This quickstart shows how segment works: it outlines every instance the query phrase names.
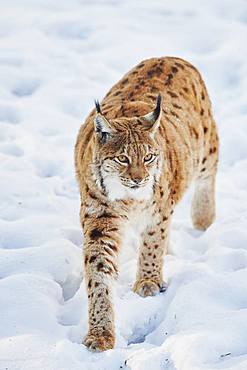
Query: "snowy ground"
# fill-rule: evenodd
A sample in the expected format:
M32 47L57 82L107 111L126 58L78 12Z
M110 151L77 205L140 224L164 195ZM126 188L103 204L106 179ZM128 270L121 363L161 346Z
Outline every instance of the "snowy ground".
M247 3L243 0L182 1L142 0L69 0L0 0L0 253L0 370L114 370L121 369L144 370L212 370L216 369L247 370L247 128L246 124L247 112ZM81 343L87 328L87 303L83 279L81 253L82 237L79 221L79 196L73 168L73 147L79 126L93 105L93 98L101 99L110 87L131 67L144 58L162 55L174 55L188 59L200 69L208 86L219 128L221 147L220 165L217 186L218 217L214 225L204 234L192 230L189 214L190 193L186 196L175 214L172 230L170 254L165 258L165 275L170 285L165 294L144 300L130 291L135 274L136 256L133 243L124 249L115 305L116 315L117 345L115 349L102 354L91 354Z

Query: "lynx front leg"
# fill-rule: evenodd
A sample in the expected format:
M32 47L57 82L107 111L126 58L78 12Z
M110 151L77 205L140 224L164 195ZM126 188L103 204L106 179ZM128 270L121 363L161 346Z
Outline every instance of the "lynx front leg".
M161 216L162 220L158 224L148 228L142 236L141 246L139 256L137 275L133 290L141 296L143 297L155 295L166 290L167 284L163 280L162 270L163 268L163 257L168 245L169 220L168 216Z
M119 247L118 227L113 222L110 215L105 212L105 216L101 215L99 221L97 218L92 220L88 219L84 224L85 240L84 254L85 274L88 294L89 324L89 331L83 343L92 351L102 351L113 348L115 340L114 327L114 315L111 296L113 281L117 274L117 254Z

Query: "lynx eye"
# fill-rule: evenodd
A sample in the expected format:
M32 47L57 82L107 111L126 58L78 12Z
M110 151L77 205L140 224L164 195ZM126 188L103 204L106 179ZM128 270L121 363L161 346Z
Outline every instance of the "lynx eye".
M155 156L152 154L151 153L147 154L144 158L144 162L152 162L150 161L154 160Z
M127 156L123 155L120 155L114 159L116 160L120 163L127 164L129 163L129 160Z

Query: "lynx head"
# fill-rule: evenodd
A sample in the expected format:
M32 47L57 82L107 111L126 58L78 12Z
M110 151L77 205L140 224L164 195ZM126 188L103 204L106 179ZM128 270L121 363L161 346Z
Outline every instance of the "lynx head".
M98 102L96 102L96 115L94 120L96 141L94 156L94 167L98 184L107 194L110 200L131 198L134 199L147 199L151 197L153 192L153 187L160 174L161 162L161 156L159 146L155 139L155 133L159 125L162 111L161 106L161 97L159 94L155 109L151 112L141 117L111 119L107 120L102 113Z

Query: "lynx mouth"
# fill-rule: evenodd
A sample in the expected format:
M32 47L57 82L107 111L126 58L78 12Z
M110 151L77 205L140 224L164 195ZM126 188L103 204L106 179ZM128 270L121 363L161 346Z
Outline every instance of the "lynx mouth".
M141 180L134 180L122 178L120 176L120 181L123 186L129 189L133 190L137 190L139 189L144 188L148 185L150 178L146 179L139 181Z
M143 188L148 184L145 183L141 183L143 184L139 184L125 185L125 186L131 189L137 190L138 189Z

